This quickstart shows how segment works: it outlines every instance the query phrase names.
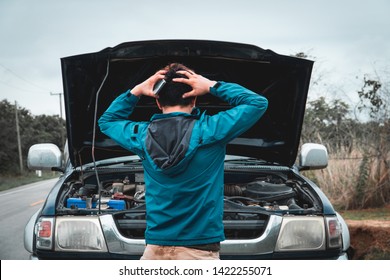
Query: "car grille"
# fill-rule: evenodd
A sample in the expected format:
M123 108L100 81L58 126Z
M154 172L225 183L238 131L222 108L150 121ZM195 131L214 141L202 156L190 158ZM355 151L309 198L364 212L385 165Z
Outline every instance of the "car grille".
M116 223L118 230L121 234L123 236L127 238L136 239L144 239L144 234L146 227L146 215L145 211L135 211L131 212L122 213L114 215L114 219Z
M224 226L225 236L227 240L251 239L260 237L264 232L267 226L269 218L269 215L260 210L256 207L243 207L234 205L233 203L225 202L225 208L223 220ZM123 212L114 214L114 219L116 223L118 230L123 237L134 239L144 239L144 234L146 227L146 218L145 209L140 210L135 210L131 212Z
M267 225L269 216L257 213L249 212L243 212L225 211L223 223L224 223L224 230L226 239L230 240L245 239L251 239L260 237L264 232Z

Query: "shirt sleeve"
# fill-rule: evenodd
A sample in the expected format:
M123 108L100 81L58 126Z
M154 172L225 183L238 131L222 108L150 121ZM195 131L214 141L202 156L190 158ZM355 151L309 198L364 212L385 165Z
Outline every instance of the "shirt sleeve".
M128 119L131 114L132 114L135 107L138 102L139 98L131 94L130 90L117 97L99 119L98 124L101 131L112 139L121 146L139 155L142 150L141 142L138 136L141 130L145 126L140 122L135 122Z
M203 132L203 143L205 144L219 141L227 143L235 138L253 126L263 115L267 109L268 105L268 101L265 97L237 84L231 83L219 82L209 90L211 94L229 103L233 108L219 113L213 116L207 118Z

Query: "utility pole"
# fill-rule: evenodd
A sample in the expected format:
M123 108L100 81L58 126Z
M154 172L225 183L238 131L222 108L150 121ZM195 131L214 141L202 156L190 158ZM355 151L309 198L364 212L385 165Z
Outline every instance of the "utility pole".
M57 95L59 96L60 108L60 118L63 119L62 112L62 93L54 93L50 92L50 95L54 96Z
M19 159L20 169L20 173L23 174L23 162L22 157L21 142L19 126L18 113L18 106L16 100L15 102L15 117L16 123L17 141L18 145Z
M50 92L50 95L53 96L57 95L59 96L60 108L60 123L61 131L60 129L61 135L61 145L64 145L64 136L63 131L61 125L62 127L62 123L61 123L63 119L62 110L62 93L54 93ZM61 149L63 148L62 146Z

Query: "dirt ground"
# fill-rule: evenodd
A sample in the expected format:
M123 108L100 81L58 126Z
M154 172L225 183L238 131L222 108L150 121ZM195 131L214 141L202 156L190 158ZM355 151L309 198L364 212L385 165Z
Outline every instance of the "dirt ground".
M360 259L358 260L367 259L390 259L390 221L368 220L346 220L350 231L351 243L354 253L353 259Z

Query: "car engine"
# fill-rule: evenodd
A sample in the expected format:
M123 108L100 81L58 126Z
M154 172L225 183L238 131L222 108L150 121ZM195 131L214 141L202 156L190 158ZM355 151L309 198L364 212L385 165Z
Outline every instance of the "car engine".
M303 211L307 213L311 211L320 211L319 206L316 201L305 182L295 179L286 179L282 176L271 174L273 175L256 176L252 174L246 174L239 176L243 181L235 183L229 182L229 177L235 178L237 174L227 174L227 178L225 178L224 193L225 204L238 207L257 207L265 211L281 211L286 212ZM118 178L105 180L100 182L100 189L94 180L94 176L85 176L80 180L67 183L63 193L62 199L57 209L64 209L79 210L86 209L90 210L94 209L105 210L120 210L124 211L138 208L145 203L145 184L143 178L143 173L136 173Z
M223 220L226 239L245 239L256 238L262 235L266 228L271 215L304 215L317 214L322 210L319 201L305 181L296 176L282 172L278 172L263 174L257 172L231 171L225 171L224 198L224 213ZM146 226L146 215L145 194L146 188L142 172L129 173L123 172L118 173L104 172L100 173L101 181L97 183L95 175L91 172L78 177L78 180L72 181L65 184L60 201L57 207L57 213L65 215L95 215L107 213L111 213L116 223L118 231L125 237L135 239L143 239Z

